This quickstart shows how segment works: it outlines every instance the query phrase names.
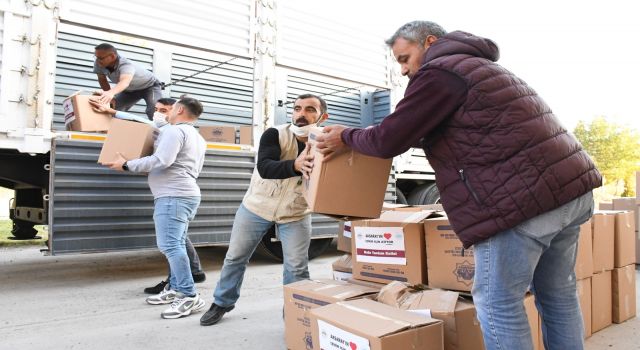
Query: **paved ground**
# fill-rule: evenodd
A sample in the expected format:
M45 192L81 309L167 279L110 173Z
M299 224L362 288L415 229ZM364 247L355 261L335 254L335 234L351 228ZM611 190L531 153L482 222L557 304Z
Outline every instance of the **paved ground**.
M54 257L44 256L34 247L24 248L0 249L0 349L159 349L163 347L185 349L284 349L282 310L281 266L263 258L256 258L250 266L243 288L242 297L234 310L219 325L208 327L199 326L200 313L186 318L175 320L162 320L159 315L164 306L149 306L144 301L143 287L155 284L163 278L166 273L164 259L159 253L153 251L82 255ZM587 349L640 349L640 322L637 318L622 325L615 325L594 335L587 343ZM198 249L207 273L207 281L197 286L209 305L211 296L226 248L215 248ZM310 263L312 278L330 277L330 264L340 253L332 251Z

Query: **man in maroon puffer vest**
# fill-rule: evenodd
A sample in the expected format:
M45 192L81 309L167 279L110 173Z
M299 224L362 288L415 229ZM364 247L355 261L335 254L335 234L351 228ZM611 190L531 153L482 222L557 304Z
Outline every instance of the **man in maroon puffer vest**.
M476 264L473 294L487 349L532 349L532 341L523 303L527 289L535 293L537 305L542 317L546 349L583 349L583 329L574 271L579 226L591 217L593 210L592 190L601 186L601 176L579 142L563 127L547 105L524 81L496 63L500 54L494 41L458 31L447 34L438 24L417 20L403 26L387 41L404 74L410 78L404 97L393 112L379 125L365 130L337 125L325 127L325 132L318 140L318 148L326 155L346 151L349 147L364 154L385 158L396 156L415 146L422 147L435 172L443 206L456 233L466 248L473 246Z

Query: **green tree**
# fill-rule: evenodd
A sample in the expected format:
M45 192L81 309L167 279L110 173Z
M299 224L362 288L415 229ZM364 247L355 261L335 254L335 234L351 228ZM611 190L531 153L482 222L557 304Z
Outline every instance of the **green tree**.
M640 132L630 127L612 122L603 117L596 117L590 124L580 120L575 129L574 133L585 149L591 156L607 183L624 183L624 192L615 194L617 196L634 196L635 188L635 171L640 170Z

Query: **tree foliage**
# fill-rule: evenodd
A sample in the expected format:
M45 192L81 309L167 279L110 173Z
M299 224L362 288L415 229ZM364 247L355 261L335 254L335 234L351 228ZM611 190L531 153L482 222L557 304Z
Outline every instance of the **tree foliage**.
M633 196L635 191L635 171L640 170L640 132L636 129L609 121L603 117L597 117L589 123L580 120L575 129L574 133L585 149L591 156L604 178L606 183L624 183L624 193L615 193L615 195L628 196Z

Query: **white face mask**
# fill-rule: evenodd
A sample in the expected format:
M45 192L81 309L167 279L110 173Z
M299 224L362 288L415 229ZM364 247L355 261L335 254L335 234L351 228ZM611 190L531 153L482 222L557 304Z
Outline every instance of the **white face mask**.
M166 115L159 112L155 112L153 116L153 121L156 126L157 127L161 127L167 124L168 124L167 117Z
M292 123L290 129L296 136L301 137L308 137L309 132L312 128L317 127L317 124L310 124L300 127L299 127Z

